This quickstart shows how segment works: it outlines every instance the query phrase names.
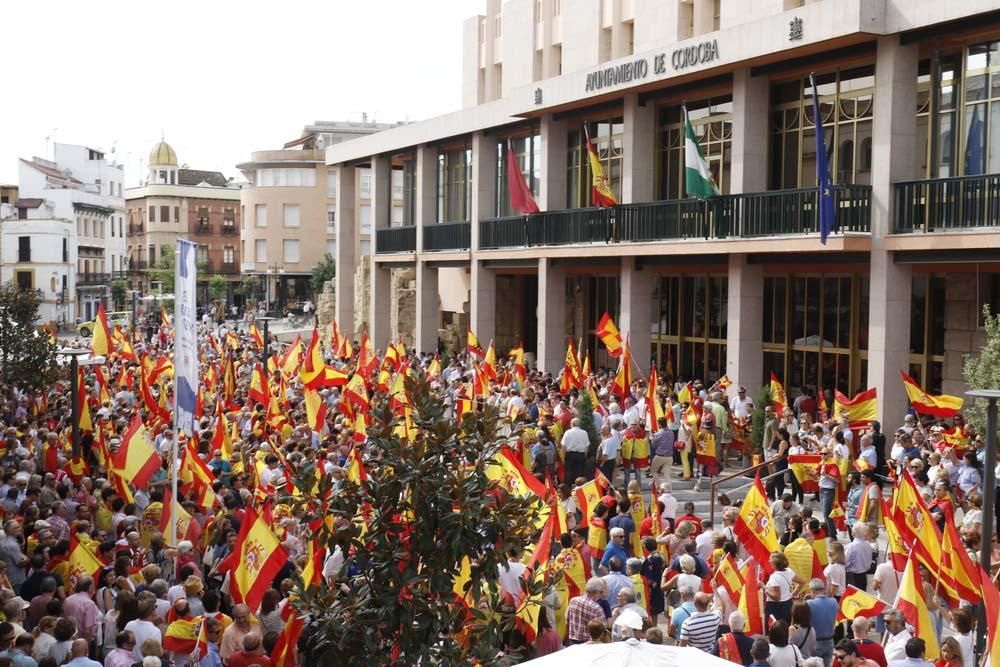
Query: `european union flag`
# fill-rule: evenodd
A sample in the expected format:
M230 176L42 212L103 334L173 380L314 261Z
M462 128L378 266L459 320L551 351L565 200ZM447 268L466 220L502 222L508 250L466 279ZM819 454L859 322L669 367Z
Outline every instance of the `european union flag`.
M981 105L974 105L973 112L969 124L966 143L965 160L965 175L979 175L984 173L983 125L978 113Z
M836 224L836 213L826 147L818 94L814 76L810 74L810 82L812 88L815 130L818 195L818 222L821 244L825 245L828 235L834 231Z

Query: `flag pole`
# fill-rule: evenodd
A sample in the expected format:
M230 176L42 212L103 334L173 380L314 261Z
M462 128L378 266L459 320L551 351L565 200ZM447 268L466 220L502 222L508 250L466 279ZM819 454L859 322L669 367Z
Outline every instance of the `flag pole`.
M174 393L174 408L172 418L173 433L171 457L169 475L171 486L171 499L169 529L170 533L167 544L176 547L178 543L177 536L178 506L179 506L177 494L178 482L178 443L180 435L179 428L179 416L178 403L179 395L178 388L175 382ZM184 254L181 250L181 241L177 240L175 250L175 275L180 276L180 264L184 259ZM176 333L175 335L175 349L176 347Z

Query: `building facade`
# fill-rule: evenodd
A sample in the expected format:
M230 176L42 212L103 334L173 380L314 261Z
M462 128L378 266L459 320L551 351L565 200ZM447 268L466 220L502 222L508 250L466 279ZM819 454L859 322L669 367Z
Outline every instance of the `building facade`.
M178 237L198 243L198 296L200 304L210 301L208 286L211 276L222 276L227 282L226 303L241 303L244 296L241 289L239 268L240 186L232 182L219 172L198 170L180 166L174 149L162 140L150 152L148 177L144 185L126 190L129 288L145 293L163 292L163 286L155 283L149 272L166 254L173 252Z
M55 143L53 161L37 157L19 160L19 202L27 205L14 207L28 219L52 221L43 232L28 235L32 248L29 253L19 253L19 257L58 257L61 264L72 260L75 265L67 272L57 271L52 276L47 269L28 268L34 261L25 262L25 267L15 267L12 274L27 287L30 271L32 288L39 289L43 305L59 305L56 321L70 323L77 319L88 320L94 317L101 303L111 309L109 285L112 279L123 274L125 262L125 237L123 185L124 173L122 165L106 158L103 152L84 146ZM68 222L74 229L71 249L64 249L62 240L67 238L63 222ZM41 250L41 245L50 243L56 247Z
M440 270L461 267L469 276L469 319L480 340L495 339L502 349L523 340L543 370L559 372L568 336L583 340L597 367L610 364L593 330L605 310L628 336L642 372L652 364L679 378L729 378L755 389L774 371L793 396L806 387L851 393L876 386L886 423L897 423L907 406L898 371L907 371L932 392L962 393L962 356L980 349L982 306L1000 304L1000 175L1000 3L969 0L601 0L490 0L486 16L473 17L464 26L463 110L327 148L327 165L338 168L338 187L352 188L355 169L370 168L374 193L387 187L395 171L404 173L404 224L395 228L377 193L372 215L377 239L368 330L379 347L387 343L389 314L384 305L394 268L416 271L416 347L435 350L441 315L437 295ZM839 229L823 246L817 236L816 133L810 74L815 75ZM702 202L684 196L684 105L721 195ZM511 215L505 156L512 149L543 213L527 217ZM585 141L588 133L620 205L602 210L590 206L591 175ZM356 263L353 212L338 201L337 268ZM342 328L352 329L351 303L339 298L354 274L337 271L337 316Z
M372 254L371 191L371 174L363 170L348 190L338 191L335 169L327 169L323 148L398 126L394 124L369 122L366 117L359 123L318 121L305 127L300 138L289 142L281 149L253 152L250 161L237 165L249 183L241 192L241 252L243 274L258 276L262 281L264 294L260 295L272 306L281 309L287 306L293 308L312 297L310 283L311 270L329 255L333 256L336 233L336 204L339 192L349 192L347 199L359 215L351 221L359 227L352 236L357 256ZM388 209L401 219L402 205L402 183L400 179L392 194L386 193Z

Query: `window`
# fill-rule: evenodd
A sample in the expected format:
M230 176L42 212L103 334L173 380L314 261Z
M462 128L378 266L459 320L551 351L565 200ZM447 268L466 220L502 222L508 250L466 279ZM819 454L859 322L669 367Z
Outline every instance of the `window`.
M267 262L267 248L265 239L257 239L255 242L255 261L259 263Z
M541 135L534 135L523 137L517 137L507 140L499 141L497 145L497 169L496 210L498 218L515 214L510 207L507 161L507 150L513 150L515 154L523 176L533 196L537 199L540 195L541 157Z
M199 231L207 230L209 223L209 211L207 207L199 207L198 212L198 221Z
M266 227L267 222L266 209L266 204L256 204L255 207L255 226L259 228Z
M300 227L300 206L297 204L283 204L283 223L284 227Z
M403 171L399 169L394 169L391 173L391 197L392 201L399 201L403 199L403 184L404 180L403 175Z
M725 195L729 192L732 130L732 103L730 95L697 101L688 102L688 114L693 129L716 184ZM657 141L658 181L657 186L657 198L663 200L681 199L685 196L684 120L680 105L661 109L658 114Z
M372 178L370 169L365 168L360 170L360 177L359 181L360 195L361 199L371 199L371 186Z
M360 241L360 256L366 256L371 255L371 239L364 239Z
M371 234L372 229L371 214L371 206L367 205L362 205L360 208L360 234Z
M156 210L155 206L150 206L148 216L149 214L149 222L155 222L156 220L155 212Z
M114 219L112 218L110 222L111 222L110 228L111 230L111 237L115 237L115 230Z
M31 262L31 240L30 236L18 236L18 262Z
M403 160L403 209L404 213L403 220L403 226L410 226L415 225L416 191L416 162L412 155Z
M326 253L332 257L336 257L336 241L333 239L328 239L327 242L326 249Z
M286 263L297 263L300 261L299 256L299 240L289 239L285 239L283 242L283 261Z
M148 245L148 250L149 264L151 268L155 264L156 260L156 247L153 245Z
M197 250L196 261L198 266L203 267L207 267L209 260L209 248L204 245L198 245Z
M688 378L693 377L705 377L714 380L724 374L726 361L728 324L728 276L692 275L678 276L666 275L654 278L651 305L651 352L658 368L665 370L668 376Z
M118 223L118 231L119 237L124 237L123 228L123 218L119 216Z
M223 251L223 264L233 264L235 261L235 250L234 246L224 246Z
M502 16L498 14L494 19L495 27L495 37L498 38L502 37Z
M174 217L173 218L174 222L179 222L179 207L174 205L173 209L173 213Z
M168 222L170 219L170 206L160 206L160 218L161 222Z
M327 174L327 192L328 198L337 198L337 171L334 169L328 169Z
M619 197L621 192L622 167L624 155L624 125L621 117L589 123L590 135L612 191ZM567 164L567 208L587 207L591 206L591 177L584 133L577 131L569 134Z
M459 149L440 153L438 157L438 203L437 222L463 222L468 220L471 207L471 149Z
M946 276L942 275L914 273L912 277L911 298L910 350L909 373L927 392L940 393L942 388L944 357L945 353L944 339L946 326L945 319L945 310Z
M401 206L391 206L391 217L390 226L395 227L404 225L404 208Z
M16 271L15 273L17 288L22 291L29 291L34 289L33 282L33 271Z
M68 239L64 238L62 240L62 262L69 262L68 249Z
M326 230L327 234L332 234L336 233L336 211L334 205L327 205L327 221Z
M291 168L267 168L259 169L255 174L255 185L259 187L314 187L316 170L312 168Z

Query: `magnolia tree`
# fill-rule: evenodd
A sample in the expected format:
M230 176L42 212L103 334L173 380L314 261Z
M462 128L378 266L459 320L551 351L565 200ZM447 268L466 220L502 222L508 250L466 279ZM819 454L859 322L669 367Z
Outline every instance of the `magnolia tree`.
M964 364L964 375L966 382L971 389L979 389L1000 390L1000 315L992 314L989 305L984 305L983 310L983 325L986 335L986 341L978 356L967 355ZM978 433L986 433L986 401L979 401L974 404L967 403L966 412Z
M460 422L445 414L446 407L424 377L405 379L405 393L412 410L411 438L405 436L404 425L385 399L374 401L368 435L367 480L346 482L334 493L329 480L315 475L315 469L301 469L294 482L301 495L296 504L329 554L338 548L345 557L334 586L298 584L296 606L309 620L298 645L307 662L325 665L423 665L508 664L517 660L507 650L518 633L518 615L526 605L537 605L544 585L534 579L522 581L524 603L504 597L497 579L509 545L529 546L536 537L540 502L507 492L494 475L487 472L507 438L502 431L504 423L493 408L465 414Z

